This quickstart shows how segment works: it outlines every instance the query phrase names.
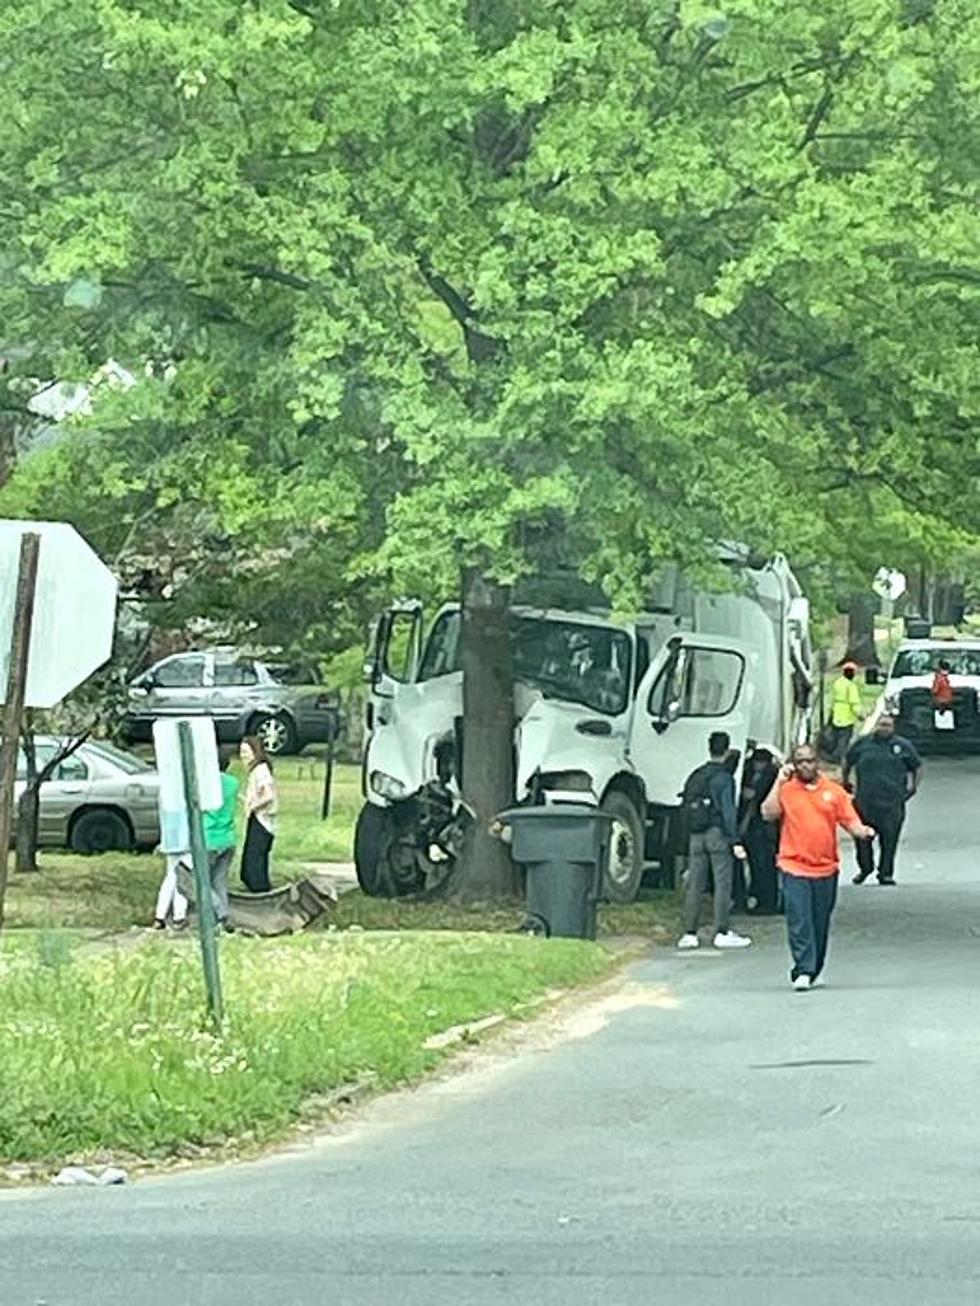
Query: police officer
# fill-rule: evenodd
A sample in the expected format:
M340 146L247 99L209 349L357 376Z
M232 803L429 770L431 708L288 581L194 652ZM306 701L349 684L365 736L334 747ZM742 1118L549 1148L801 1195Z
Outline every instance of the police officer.
M878 882L883 885L893 885L896 852L905 816L906 801L916 793L921 779L922 761L917 751L909 741L896 734L894 717L884 713L878 720L873 733L859 738L848 750L843 771L843 781L849 789L851 773L856 774L855 805L863 821L877 832L879 840ZM863 884L874 872L874 856L871 841L863 840L856 843L859 871L852 881L856 884Z

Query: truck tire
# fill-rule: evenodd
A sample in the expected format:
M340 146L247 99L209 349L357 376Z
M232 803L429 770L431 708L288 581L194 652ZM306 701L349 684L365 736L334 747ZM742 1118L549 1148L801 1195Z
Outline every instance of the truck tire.
M404 803L398 811L368 803L362 807L355 831L354 859L359 886L365 894L375 897L396 898L416 894L425 888L425 875L419 870L417 848L412 834L414 807L404 810Z
M619 904L631 903L636 899L644 874L644 822L633 800L622 790L613 789L606 794L600 807L613 817L608 860L603 879L603 896L606 901Z
M394 816L390 809L367 803L361 808L355 828L354 851L355 868L359 887L366 895L374 897L391 897L387 874L384 869L395 828Z

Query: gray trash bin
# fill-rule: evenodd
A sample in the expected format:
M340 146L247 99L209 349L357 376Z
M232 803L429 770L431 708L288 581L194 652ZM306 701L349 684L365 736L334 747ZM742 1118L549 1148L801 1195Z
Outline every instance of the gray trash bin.
M612 817L597 807L579 803L555 804L512 808L500 814L497 819L512 830L511 857L526 868L526 900L529 929L536 927L548 937L596 938L596 914L607 857Z

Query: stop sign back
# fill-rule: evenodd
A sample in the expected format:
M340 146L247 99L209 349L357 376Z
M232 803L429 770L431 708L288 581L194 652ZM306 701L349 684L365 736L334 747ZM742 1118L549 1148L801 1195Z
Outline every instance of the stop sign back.
M118 586L111 572L74 528L65 523L0 520L0 702L5 697L8 682L10 649L21 542L24 534L33 533L41 537L38 573L27 680L26 706L38 708L51 708L111 658Z

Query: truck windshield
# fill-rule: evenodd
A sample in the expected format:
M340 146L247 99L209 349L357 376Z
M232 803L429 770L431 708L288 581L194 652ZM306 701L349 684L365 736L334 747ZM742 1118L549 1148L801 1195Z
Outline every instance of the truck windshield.
M941 645L936 647L900 650L897 656L891 672L892 678L904 678L931 674L938 669L940 662L946 662L954 675L980 676L980 648L959 648L947 645Z
M631 678L631 643L627 633L608 627L512 614L511 622L515 678L541 691L545 697L568 700L606 714L621 714L628 707ZM419 674L421 681L461 670L460 612L445 612L436 620L428 639Z

